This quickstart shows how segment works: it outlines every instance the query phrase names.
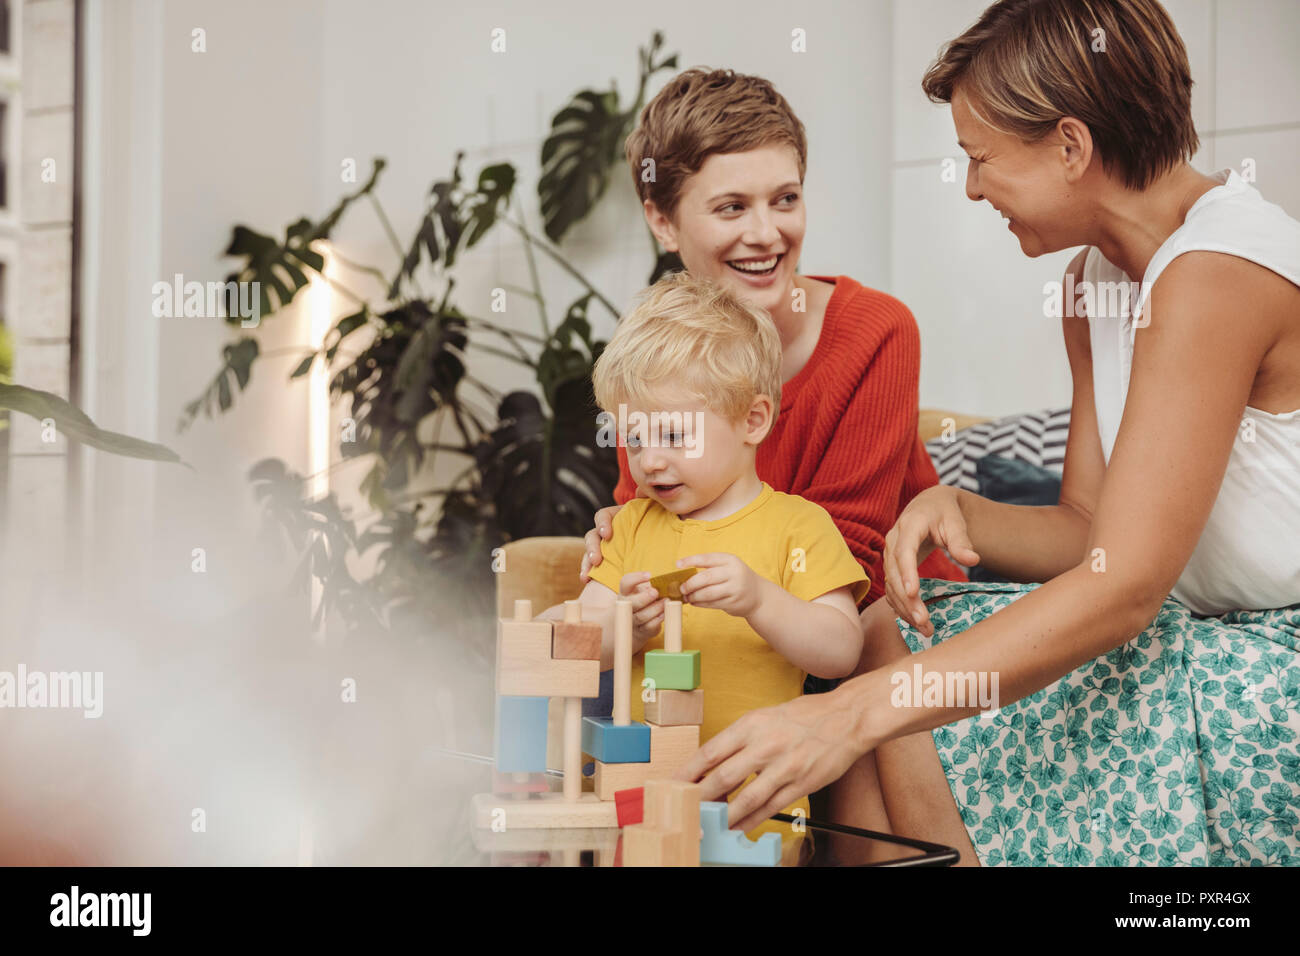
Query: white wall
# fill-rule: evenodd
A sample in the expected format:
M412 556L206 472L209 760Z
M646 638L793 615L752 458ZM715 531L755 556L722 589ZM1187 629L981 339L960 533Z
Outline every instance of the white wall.
M1070 378L1058 321L1042 317L1043 283L1059 279L1073 254L1070 250L1028 260L995 212L984 203L972 203L964 194L965 158L957 144L947 106L931 105L920 90L920 79L941 46L972 24L987 5L983 0L894 0L893 124L891 274L889 290L913 308L922 332L921 405L994 416L1070 403ZM1300 67L1294 53L1300 46L1300 7L1291 0L1169 0L1166 5L1186 45L1194 81L1193 114L1203 144L1193 164L1206 173L1254 158L1260 191L1295 216L1300 216L1300 186L1295 177L1295 157L1300 140ZM956 160L956 182L943 182L940 166L947 157Z

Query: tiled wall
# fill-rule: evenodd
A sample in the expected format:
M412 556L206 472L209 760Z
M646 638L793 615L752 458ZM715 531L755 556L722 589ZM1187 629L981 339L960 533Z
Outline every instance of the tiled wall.
M960 34L986 7L984 0L894 0L894 33L891 291L912 307L922 330L921 405L994 415L1069 403L1070 378L1058 321L1042 316L1043 283L1059 279L1073 254L1072 250L1028 260L997 214L984 203L972 203L964 194L965 157L956 144L948 107L931 104L920 91L920 78L942 44ZM1258 189L1292 215L1300 217L1300 190L1295 160L1300 141L1300 62L1300 5L1292 0L1167 0L1166 5L1186 45L1194 79L1193 114L1203 144L1193 164L1206 173L1254 159ZM945 183L940 172L945 158L956 160L956 180Z
M12 4L13 69L20 82L10 85L7 138L10 144L9 207L0 222L10 290L6 309L15 352L13 378L19 384L69 396L73 194L74 0L28 0ZM16 573L33 582L62 567L68 474L67 441L56 434L51 442L38 421L16 414L11 424L5 546L10 582Z

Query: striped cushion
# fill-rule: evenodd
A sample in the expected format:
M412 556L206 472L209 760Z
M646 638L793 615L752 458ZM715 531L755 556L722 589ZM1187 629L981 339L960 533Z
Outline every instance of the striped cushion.
M1016 415L964 428L945 438L942 434L924 444L935 465L941 483L977 492L976 461L990 454L1010 459L1025 461L1058 474L1062 473L1069 425L1070 409L1066 407Z

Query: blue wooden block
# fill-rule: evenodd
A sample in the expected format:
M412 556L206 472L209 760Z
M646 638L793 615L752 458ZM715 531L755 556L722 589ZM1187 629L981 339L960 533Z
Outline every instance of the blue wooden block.
M548 697L527 697L502 695L498 697L495 741L496 767L501 772L545 772L547 768L547 741Z
M623 726L615 726L612 717L583 717L581 750L603 763L649 763L651 758L650 729L647 724L636 722Z
M700 820L703 833L700 846L700 864L748 865L753 866L778 866L781 858L782 843L781 836L776 833L765 833L756 841L750 841L743 831L728 829L728 804L724 802L700 802Z

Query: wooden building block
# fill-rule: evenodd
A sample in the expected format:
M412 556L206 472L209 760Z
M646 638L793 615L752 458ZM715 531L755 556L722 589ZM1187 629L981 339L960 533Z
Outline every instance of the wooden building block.
M617 813L619 826L622 827L643 822L644 814L644 787L636 787L615 792L614 797Z
M597 622L582 622L580 601L575 600L565 601L565 620L553 624L552 650L552 659L600 660L603 630Z
M689 691L667 689L663 690L656 689L653 700L644 703L644 714L647 722L663 726L684 725L700 725L703 721L704 705L703 688Z
M622 834L622 867L658 867L676 865L669 861L675 858L674 852L678 835L670 831L639 824L624 827Z
M660 650L646 651L644 655L644 676L653 680L656 691L668 689L683 690L694 690L700 686L701 668L700 653L698 649L674 652Z
M649 725L651 733L651 761L655 763L669 762L676 768L684 764L700 746L700 725Z
M594 791L601 800L613 800L616 791L642 786L649 780L669 778L686 762L699 746L699 726L676 726L664 727L648 724L651 734L651 760L647 763L607 763L595 761Z
M569 697L599 697L599 660L552 660L550 622L539 622L544 631L521 631L517 622L502 621L498 644L497 669L497 693L506 696Z
M759 866L778 866L781 858L782 840L780 834L771 832L762 834L758 841L750 841L743 831L728 829L728 804L724 802L705 802L700 804L700 818L702 833L700 848L700 863Z
M591 793L584 793L578 801L566 801L562 793L548 793L533 796L525 800L503 799L493 794L478 794L473 798L472 811L475 826L489 829L505 827L503 833L513 829L574 828L618 827L616 806L612 800L601 800Z
M581 738L581 751L605 763L645 763L651 761L652 749L651 728L646 724L637 722L622 726L614 725L612 717L584 717L582 721Z
M500 619L498 623L497 646L497 694L507 696L540 697L595 697L599 695L599 660L552 660L552 622L531 620L531 601L516 600L513 619Z
M624 828L624 866L698 866L700 862L700 798L702 790L699 784L673 780L651 780L644 787L644 822Z
M671 571L651 577L649 583L662 597L679 602L683 600L680 585L700 570L695 566Z
M598 623L580 623L554 622L553 629L552 658L558 660L601 660L602 630Z
M550 792L552 788L548 779L544 774L536 773L526 773L521 775L523 779L516 779L516 775L509 773L494 772L493 777L492 792L497 794L540 793Z
M502 696L497 697L495 740L496 769L503 773L541 773L546 770L547 726L548 699L543 696Z

